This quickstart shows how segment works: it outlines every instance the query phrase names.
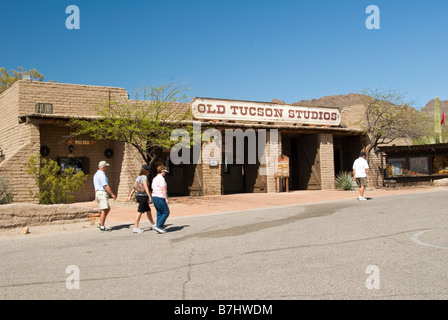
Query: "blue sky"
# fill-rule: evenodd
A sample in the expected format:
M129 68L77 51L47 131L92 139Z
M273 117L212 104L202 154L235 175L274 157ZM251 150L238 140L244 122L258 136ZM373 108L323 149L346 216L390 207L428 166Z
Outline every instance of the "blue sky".
M331 95L358 92L364 89L391 88L405 92L407 98L416 102L415 107L420 108L436 96L448 101L448 1L378 0L165 0L77 0L0 0L1 43L0 64L8 70L19 67L35 68L48 79L58 82L119 87L125 88L132 98L139 87L186 81L190 96L261 101L270 101L275 98L289 103ZM80 11L80 30L67 30L65 23L69 15L65 11L68 5L77 5ZM376 5L380 10L380 30L370 30L365 27L368 5Z

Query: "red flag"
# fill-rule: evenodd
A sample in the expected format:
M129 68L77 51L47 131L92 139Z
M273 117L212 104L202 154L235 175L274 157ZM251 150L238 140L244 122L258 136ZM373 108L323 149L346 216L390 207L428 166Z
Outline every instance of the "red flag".
M445 114L443 111L442 116L441 125L443 125L445 121Z

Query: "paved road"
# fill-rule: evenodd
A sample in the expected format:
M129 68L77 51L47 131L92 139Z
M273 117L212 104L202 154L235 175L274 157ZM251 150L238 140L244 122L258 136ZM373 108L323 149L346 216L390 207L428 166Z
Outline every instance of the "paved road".
M436 191L424 193L377 198L362 202L355 199L296 205L231 213L169 219L168 233L162 235L151 231L140 234L132 234L128 225L116 226L112 232L101 233L95 228L50 235L33 235L18 237L4 237L0 239L0 299L259 299L448 299L448 210L446 206L447 191Z

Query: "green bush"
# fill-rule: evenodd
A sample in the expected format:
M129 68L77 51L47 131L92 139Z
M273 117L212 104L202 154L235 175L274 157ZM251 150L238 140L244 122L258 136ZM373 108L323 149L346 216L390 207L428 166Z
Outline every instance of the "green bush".
M354 190L358 187L357 186L356 182L353 180L353 176L351 172L349 172L343 171L345 172L340 172L335 179L335 187L338 189L350 191L350 190Z
M74 202L74 192L82 187L87 178L87 175L80 171L75 174L74 172L74 168L65 169L63 174L61 172L61 168L56 162L50 159L41 158L41 156L31 156L27 163L28 172L36 181L39 191L34 194L30 189L30 196L38 198L40 204L65 204Z
M7 204L12 203L13 199L13 195L9 180L5 177L0 177L0 204Z

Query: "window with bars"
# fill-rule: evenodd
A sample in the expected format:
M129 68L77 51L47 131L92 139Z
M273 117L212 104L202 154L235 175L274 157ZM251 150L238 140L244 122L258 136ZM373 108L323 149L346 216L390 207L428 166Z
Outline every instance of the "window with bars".
M36 103L35 106L35 113L42 114L53 114L53 105L49 103Z

